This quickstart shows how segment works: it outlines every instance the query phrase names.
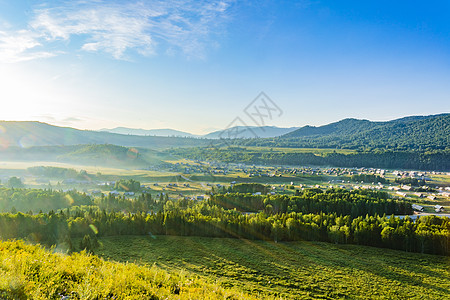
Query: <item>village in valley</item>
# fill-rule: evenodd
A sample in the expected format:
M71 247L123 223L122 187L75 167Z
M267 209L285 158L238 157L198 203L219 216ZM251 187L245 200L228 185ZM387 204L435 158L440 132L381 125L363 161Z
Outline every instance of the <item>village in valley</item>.
M164 164L152 166L136 170L123 170L85 166L47 167L58 169L75 169L74 176L63 178L30 172L33 168L14 170L2 169L1 180L6 183L10 176L18 176L28 188L49 188L65 192L72 191L80 191L93 198L108 196L122 197L131 200L143 194L150 194L158 199L163 197L167 200L192 200L199 201L206 200L216 193L225 193L236 184L243 183L259 183L269 187L268 195L295 195L296 191L307 189L320 189L324 191L331 189L360 190L373 190L386 192L394 199L401 199L410 202L414 211L413 218L422 215L433 214L445 216L449 216L450 206L450 173L433 171L418 171L392 170L369 168L302 167L282 166L263 166L240 164L231 164L182 159L175 161L168 161ZM139 183L138 187L131 190L125 189L116 184L117 181L132 178ZM256 192L257 196L262 192Z

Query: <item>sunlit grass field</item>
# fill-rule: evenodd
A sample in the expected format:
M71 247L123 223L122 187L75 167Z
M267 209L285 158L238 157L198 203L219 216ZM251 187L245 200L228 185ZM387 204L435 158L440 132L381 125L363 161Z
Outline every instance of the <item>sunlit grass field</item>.
M450 299L450 258L354 245L336 245L318 242L300 242L278 243L246 240L193 237L158 236L154 237L121 236L101 238L102 247L95 252L106 259L143 264L155 264L169 271L183 270L200 276L206 280L219 283L223 287L235 287L242 291L254 294L292 299L300 298L329 299L343 298L350 299L384 298L389 299Z
M16 300L35 299L148 299L156 300L161 299L257 299L258 295L249 296L232 288L221 287L217 284L208 282L189 273L176 271L168 272L156 266L142 266L106 261L84 253L75 253L71 255L55 254L38 246L26 245L22 242L0 242L0 299L12 299Z

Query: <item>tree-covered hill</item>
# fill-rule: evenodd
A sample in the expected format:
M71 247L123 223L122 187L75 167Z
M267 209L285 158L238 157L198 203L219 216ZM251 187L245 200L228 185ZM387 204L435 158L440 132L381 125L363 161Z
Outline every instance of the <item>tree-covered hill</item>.
M358 149L377 148L401 150L414 150L447 149L450 147L450 114L439 114L441 115L421 116L416 116L399 119L386 122L372 122L367 120L345 119L341 121L318 127L306 126L278 138L266 139L259 139L242 141L246 145L271 146L300 147L309 148L335 148Z

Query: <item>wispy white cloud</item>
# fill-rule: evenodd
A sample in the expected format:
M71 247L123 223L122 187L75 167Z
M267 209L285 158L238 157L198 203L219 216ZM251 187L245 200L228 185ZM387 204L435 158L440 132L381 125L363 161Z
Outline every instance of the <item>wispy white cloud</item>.
M78 50L83 51L108 53L117 59L127 59L132 51L145 56L161 53L176 53L180 52L189 57L203 57L210 46L215 44L214 35L220 33L229 17L228 11L231 5L231 1L202 1L186 0L164 1L153 0L136 2L125 1L121 2L103 1L65 1L55 6L50 2L34 10L26 28L14 31L10 30L0 31L0 61L8 61L13 62L53 56L62 52L62 48L66 49L78 44Z
M56 53L52 53L48 51L43 50L39 50L36 48L42 48L39 41L39 37L35 33L24 30L10 32L0 31L0 62L16 62L30 60L40 58L47 58L56 55Z

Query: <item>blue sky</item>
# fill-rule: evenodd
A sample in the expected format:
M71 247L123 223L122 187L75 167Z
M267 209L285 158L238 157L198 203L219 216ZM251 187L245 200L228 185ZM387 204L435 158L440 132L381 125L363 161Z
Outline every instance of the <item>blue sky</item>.
M283 112L269 120L265 124L285 127L324 124L349 117L377 120L386 120L409 115L424 115L450 112L450 3L445 1L255 1L11 1L0 0L0 97L2 104L0 120L37 120L58 125L89 129L122 126L140 128L172 128L196 133L225 128L238 116L246 125L254 125L243 110L261 91L265 92Z

